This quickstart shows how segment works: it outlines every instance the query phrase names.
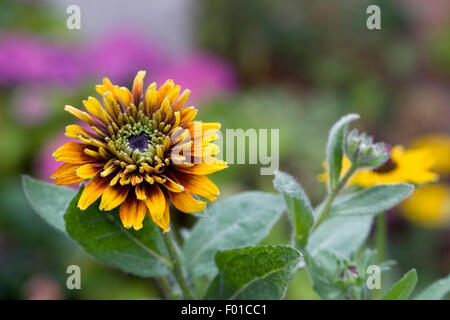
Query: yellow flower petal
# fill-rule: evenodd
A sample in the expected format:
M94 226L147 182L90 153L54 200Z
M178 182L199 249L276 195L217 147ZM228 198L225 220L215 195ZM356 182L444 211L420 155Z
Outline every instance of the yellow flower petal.
M51 178L55 179L55 184L58 185L70 185L77 184L83 181L84 181L84 179L77 176L76 172L77 168L78 170L79 164L64 163L52 174Z
M196 116L198 112L198 108L197 110L196 108L191 106L192 107L185 108L180 111L180 124L183 124L192 121Z
M76 164L82 164L89 163L97 161L97 159L93 157L87 155L84 151L88 145L75 142L68 142L59 148L53 153L53 157L54 157L56 161L61 161Z
M95 124L95 123L91 116L87 113L73 107L69 105L66 105L64 109L66 111L70 113L82 121L85 122L91 126Z
M188 191L186 190L183 192L178 193L170 192L170 196L172 200L174 206L179 210L186 213L193 213L202 211L205 207L206 206L206 202L197 200L193 198L192 194Z
M98 173L86 186L84 189L78 202L78 206L81 210L85 210L87 208L99 198L102 194L109 184L110 180L109 178L102 178Z
M170 208L169 201L166 197L165 202L165 209L161 218L162 219L156 220L155 221L151 215L151 217L156 225L160 227L163 231L163 233L166 233L170 231Z
M199 196L206 198L211 201L214 201L219 193L218 187L207 177L203 175L195 175L178 172L176 175L177 178L184 187L188 191Z
M98 172L102 170L101 165L97 164L87 164L80 166L76 171L76 175L81 178L85 179L89 179L95 176Z
M158 186L154 184L155 185L145 185L145 190L146 196L145 203L150 213L150 215L153 221L157 221L162 219L166 208L166 199L164 194Z
M220 160L216 160L215 163L207 163L195 164L194 166L186 168L179 166L176 169L182 172L188 173L196 175L204 175L211 174L213 173L224 169L227 168L227 163L224 161Z
M135 106L139 106L140 100L142 94L143 88L143 80L146 74L146 72L144 71L139 71L136 76L133 83L132 92L133 99Z
M109 185L108 186L103 192L101 201L100 206L99 205L100 210L104 210L108 211L112 210L124 202L129 192L130 187L128 185L124 186L118 185L113 186Z
M128 229L132 227L136 230L140 230L143 226L143 220L144 220L147 208L144 202L135 198L134 195L130 195L121 206L119 211L120 213L120 217L124 227Z

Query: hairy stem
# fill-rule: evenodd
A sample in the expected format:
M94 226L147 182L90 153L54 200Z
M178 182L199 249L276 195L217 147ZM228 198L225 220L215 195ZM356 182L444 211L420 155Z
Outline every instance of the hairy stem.
M188 283L186 272L185 272L181 263L181 259L173 234L174 230L163 235L163 238L170 255L173 265L173 269L172 269L174 276L180 287L183 293L185 299L193 300L195 297Z
M327 198L324 206L312 228L313 232L323 221L326 217L336 197L345 186L346 184L357 168L356 166L352 164L352 165L349 169L345 175L336 185L330 192Z
M169 294L170 288L168 288L167 283L164 278L153 278L154 283L159 292L160 295L162 299L167 300L169 299Z
M375 245L377 250L376 263L379 264L383 262L385 258L386 247L387 229L387 224L386 217L385 213L381 213L376 216L375 239ZM381 290L375 289L372 293L372 298L375 300L379 299L381 295Z

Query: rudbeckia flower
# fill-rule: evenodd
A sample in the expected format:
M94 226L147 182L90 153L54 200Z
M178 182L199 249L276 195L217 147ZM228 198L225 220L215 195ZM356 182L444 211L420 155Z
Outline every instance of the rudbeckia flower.
M170 230L169 200L179 210L187 213L198 212L205 208L206 202L195 198L193 194L214 201L219 193L218 187L206 176L227 167L226 163L213 157L218 151L218 146L210 143L217 138L216 131L221 128L219 123L202 123L193 121L198 111L195 107L184 107L191 91L187 90L180 94L180 86L174 84L172 80L168 80L158 90L156 83L150 84L144 93L143 88L144 71L140 71L135 78L131 93L127 88L114 85L106 77L101 85L96 86L96 90L102 97L101 102L92 96L83 102L86 111L82 111L71 106L66 106L65 110L87 124L88 130L74 123L66 127L66 135L80 141L66 143L53 153L55 160L65 162L52 175L57 185L65 185L76 184L89 179L78 202L78 207L83 211L101 197L99 209L108 211L120 206L120 218L125 228L141 229L146 213L161 228L166 232Z
M432 153L435 160L433 168L436 171L445 175L448 175L450 172L450 136L443 134L437 134L433 135L426 135L416 139L413 141L412 146L413 148L422 149L428 149L430 153Z
M407 183L419 184L437 181L438 177L437 173L433 172L432 168L434 164L434 158L428 149L413 149L405 150L403 146L398 145L393 147L390 153L390 158L382 165L374 169L362 169L357 171L350 180L348 184L355 184L364 187L368 187L380 184ZM344 156L342 166L341 177L347 172L351 165L350 160ZM326 183L328 179L328 173L326 172L319 175L319 180Z
M440 227L447 225L450 221L450 188L445 184L438 183L436 184L430 184L421 186L414 191L413 195L400 204L400 207L404 216L408 219L415 223L428 228Z

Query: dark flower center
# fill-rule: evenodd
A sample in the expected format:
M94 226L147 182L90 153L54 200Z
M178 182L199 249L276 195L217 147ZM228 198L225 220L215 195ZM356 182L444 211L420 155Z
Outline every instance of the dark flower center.
M148 137L144 134L139 134L141 135L130 136L128 139L128 143L130 147L133 151L137 149L138 151L143 152L148 149Z
M397 168L397 164L393 161L391 157L389 157L389 159L384 163L378 167L373 170L374 171L378 173L386 173L392 171Z
M382 164L373 170L374 172L381 173L381 174L390 172L396 169L397 168L397 164L393 161L391 154L391 146L387 144L385 144L385 149L390 155L388 159Z

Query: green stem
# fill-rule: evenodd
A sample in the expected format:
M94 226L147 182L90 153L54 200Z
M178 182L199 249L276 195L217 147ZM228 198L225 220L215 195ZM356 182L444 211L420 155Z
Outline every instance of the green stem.
M387 229L386 215L383 213L381 213L377 215L376 220L376 246L377 252L376 263L379 264L383 262L385 258L386 245Z
M356 166L352 164L352 165L345 175L336 185L331 191L328 196L326 200L325 204L318 218L314 224L312 228L313 232L323 221L331 208L332 205L336 197L345 186L346 184L357 168Z
M376 216L375 241L375 245L377 250L376 263L379 264L383 262L385 258L386 247L387 231L387 224L386 217L385 213L381 213ZM381 289L374 289L372 293L372 299L376 300L380 299L381 295Z
M166 283L164 278L153 278L154 283L158 290L162 299L167 300L169 299L169 288L165 285L168 283Z
M183 293L185 299L193 300L195 297L188 283L187 277L185 272L183 269L179 252L177 249L177 245L174 238L173 234L173 230L167 233L163 236L165 243L170 255L173 265L173 270L172 270L176 280L178 283Z

